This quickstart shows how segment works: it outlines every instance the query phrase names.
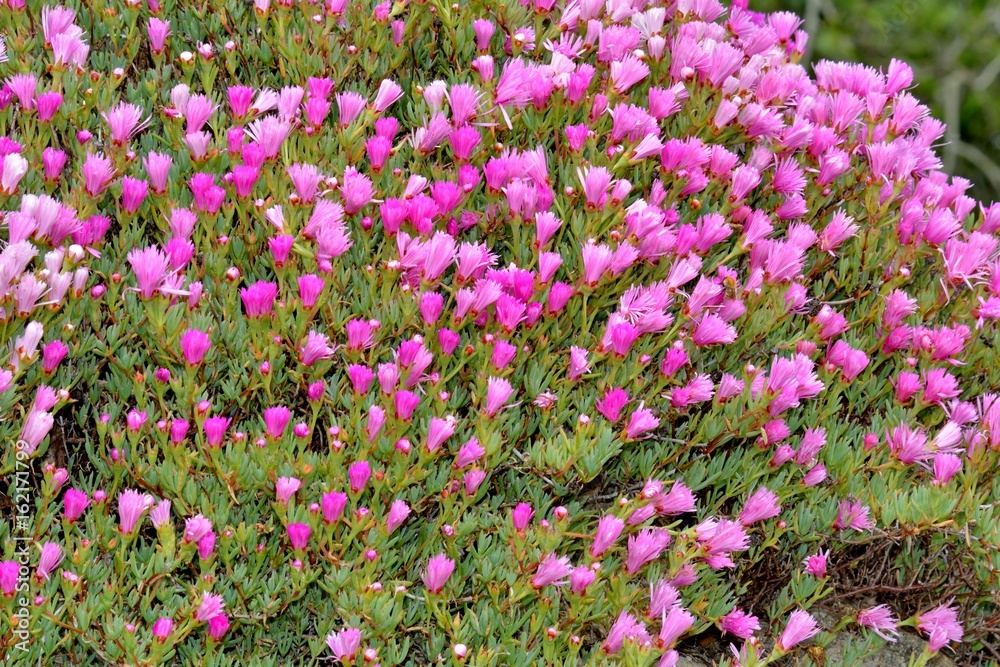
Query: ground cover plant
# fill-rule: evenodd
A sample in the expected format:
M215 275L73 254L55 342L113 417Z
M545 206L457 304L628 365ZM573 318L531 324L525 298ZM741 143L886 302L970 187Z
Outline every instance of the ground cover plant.
M910 662L921 666L943 651L973 665L996 657L1000 422L997 319L1000 315L999 209L965 195L970 183L944 175L934 149L945 131L913 94L910 68L896 60L883 72L851 63L799 63L807 38L791 13L762 14L710 0L519 2L104 2L59 6L8 0L0 8L7 52L1 97L0 325L7 355L0 382L4 522L0 523L0 643L10 664L674 665L686 650L732 665L825 664L824 648L840 635L843 665L908 632L927 640Z

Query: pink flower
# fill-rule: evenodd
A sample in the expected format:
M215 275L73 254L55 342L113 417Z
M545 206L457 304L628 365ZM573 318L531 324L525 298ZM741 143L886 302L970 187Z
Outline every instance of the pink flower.
M185 528L183 536L183 541L189 543L197 543L207 534L212 530L212 521L199 514L185 521Z
M943 645L950 641L961 642L964 634L963 628L958 619L958 608L941 605L929 611L917 614L917 629L923 634L934 640L936 633L940 635L939 644Z
M834 529L842 530L848 528L852 528L859 531L867 531L873 528L874 524L869 517L869 508L858 501L841 500L838 506L838 514L833 525Z
M441 592L455 568L455 562L442 553L429 559L424 571L421 575L421 579L430 592L436 594Z
M580 565L572 570L569 579L570 587L572 592L581 595L585 593L587 589L596 579L596 575L592 569L584 565Z
M271 315L274 302L277 297L278 291L277 284L263 281L259 281L245 288L241 288L240 295L248 318L263 318Z
M120 521L120 530L123 535L130 535L134 533L143 513L152 507L154 503L152 496L132 490L125 490L118 495L118 510Z
M749 615L739 609L735 609L720 620L720 628L725 633L731 634L742 639L747 639L752 636L754 632L760 629L760 624L758 618L752 615Z
M202 598L194 615L195 620L199 622L204 623L221 614L225 604L222 596L205 591L202 595Z
M518 533L523 533L530 523L534 515L534 512L530 504L525 503L519 503L511 512L511 518L513 526Z
M667 581L662 580L654 584L650 583L650 606L646 615L650 618L656 618L660 617L670 609L680 603L680 595L676 587Z
M820 632L815 619L807 612L800 609L792 612L785 628L776 644L777 651L787 652L798 644L811 638Z
M167 39L171 33L169 21L163 21L155 17L150 17L147 26L147 32L150 43L150 50L155 54L160 54L164 52Z
M410 513L410 508L406 502L402 500L397 500L393 502L387 515L385 525L387 533L391 534L396 528L403 524Z
M279 477L276 482L276 498L279 503L286 504L290 501L292 497L301 487L301 481L293 477Z
M35 576L40 580L48 581L51 573L62 561L64 557L62 547L56 543L52 542L46 542L41 549L41 555Z
M108 124L112 143L122 146L133 136L144 129L149 125L151 118L142 119L143 111L138 105L121 102L114 108L106 112L102 112L102 116Z
M115 168L112 161L102 155L88 152L87 156L82 166L82 170L86 190L92 197L96 197L105 191L115 177ZM5 157L4 176L6 177L7 166Z
M858 612L856 619L859 625L873 630L879 636L885 640L891 642L895 642L899 634L897 626L899 620L894 617L891 610L885 605L880 605L875 607Z
M672 516L691 512L695 510L695 498L693 492L681 481L679 480L674 482L669 491L665 493L661 492L655 496L654 501L657 514L663 516Z
M826 579L826 573L827 559L829 555L829 549L824 553L821 549L819 552L806 558L803 563L806 573L807 573L819 579Z
M490 377L488 381L485 405L485 412L488 417L492 417L504 407L514 391L511 385L506 379L502 378Z
M327 336L312 330L308 334L306 342L300 349L300 359L304 366L312 366L318 361L328 359L335 353L335 348L329 345L329 340Z
M539 564L535 574L532 579L532 586L538 590L548 585L562 586L567 583L567 578L573 570L568 557L559 557L554 553L550 553L544 557Z
M934 457L933 468L935 480L935 484L943 486L947 484L954 475L962 469L962 459L950 452L938 452Z
M371 467L367 461L358 461L349 466L348 471L348 475L351 492L355 494L361 493L367 484L371 476Z
M283 437L285 429L291 418L291 412L286 406L276 406L264 410L263 417L265 427L269 436L273 439L279 439Z
M648 528L642 530L636 535L630 537L628 541L628 555L626 560L625 569L628 574L633 575L644 565L654 560L666 549L670 542L670 534L665 530Z
M346 627L340 631L332 631L326 638L326 643L333 654L335 659L344 664L352 663L360 647L361 639L361 630L354 628Z
M576 381L580 379L585 373L589 372L589 367L587 363L588 350L574 346L570 349L570 359L568 375L571 380Z
M727 323L720 317L714 313L707 315L700 321L692 334L692 341L699 347L720 344L724 345L732 343L736 340L737 334L735 327Z
M606 638L600 649L606 654L614 654L621 650L626 639L638 645L642 645L652 641L644 623L623 610L610 629Z
M84 512L90 503L90 500L85 492L70 487L65 493L63 499L63 505L64 509L63 514L65 519L71 523L77 520Z
M741 525L745 526L777 516L781 512L781 507L778 503L778 495L770 491L765 487L760 487L748 500L738 520Z
M180 338L180 344L183 356L189 365L194 366L200 364L211 346L211 340L208 334L196 329L186 329Z
M293 550L299 551L305 549L308 543L311 533L311 529L307 524L301 523L293 523L286 526L286 531Z
M662 646L667 647L673 646L682 634L692 627L695 619L693 615L679 605L674 605L667 611L663 612L662 619L662 625L659 637Z
M128 252L127 258L136 276L139 294L141 298L150 299L159 291L168 293L172 290L163 289L170 267L169 258L155 246L143 249L134 249Z
M661 421L655 416L652 411L641 406L640 408L634 411L630 417L630 421L626 429L625 435L628 440L636 440L644 434L657 428Z

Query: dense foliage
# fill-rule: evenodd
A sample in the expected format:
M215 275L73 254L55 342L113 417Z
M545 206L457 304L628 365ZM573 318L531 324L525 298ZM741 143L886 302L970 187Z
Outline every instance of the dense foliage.
M997 625L1000 411L997 319L1000 315L999 207L980 207L963 180L946 178L933 148L945 129L913 95L910 67L895 60L883 71L845 63L798 64L808 42L793 14L760 14L708 0L473 2L116 2L58 7L8 0L0 8L9 56L0 93L2 224L0 324L10 357L0 376L1 467L7 488L0 533L0 641L13 664L674 665L686 647L708 646L720 664L767 665L786 658L823 665L823 646L845 634L844 665L908 631L927 639L915 665L947 649L985 657Z

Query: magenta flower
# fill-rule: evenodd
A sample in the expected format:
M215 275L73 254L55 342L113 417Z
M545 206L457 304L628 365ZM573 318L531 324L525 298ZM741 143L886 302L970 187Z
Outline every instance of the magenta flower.
M279 477L276 482L275 495L276 493L276 499L279 503L286 504L291 500L294 495L301 487L301 481L293 477Z
M41 549L41 555L35 576L40 580L48 581L50 575L53 571L62 561L64 557L62 547L54 542L46 542Z
M263 417L265 428L269 437L276 440L281 439L291 418L291 412L286 406L276 406L264 410Z
M17 562L13 561L4 561L0 562L0 592L5 597L12 597L17 589L20 566Z
M278 291L278 286L274 283L259 281L239 291L248 318L261 318L270 316Z
M559 557L554 553L550 553L544 557L539 564L535 574L532 579L532 586L536 589L540 589L548 585L563 586L568 582L567 578L573 570L568 557Z
M746 526L777 516L781 512L781 507L778 503L778 495L770 491L765 487L760 487L748 500L738 520L741 525Z
M659 426L660 422L659 418L655 417L652 411L640 405L640 408L633 412L625 432L626 439L631 440L636 440L648 432L654 430Z
M71 523L76 521L83 513L90 504L90 499L86 493L70 487L65 493L63 499L63 503L64 509L63 514L65 519Z
M120 522L120 530L123 535L130 535L134 533L143 513L154 505L154 499L149 494L143 494L133 490L125 490L118 495L118 510Z
M203 424L203 428L206 440L206 444L210 447L220 447L224 442L226 431L230 424L231 420L227 418L219 416L207 418Z
M885 640L894 643L899 635L898 626L898 619L894 618L892 611L885 605L880 605L875 607L863 610L857 613L856 619L859 625L873 630L876 634Z
M529 525L534 515L534 512L530 504L525 503L520 503L511 511L511 518L513 526L518 533L522 533Z
M307 524L301 523L292 523L287 526L286 529L292 549L298 551L305 549L308 543L311 533L311 529Z
M506 379L502 378L490 377L488 380L487 392L485 404L485 412L488 417L492 417L505 406L507 402L514 392L512 386Z
M663 612L662 617L662 625L659 636L662 646L667 647L673 646L679 638L693 626L695 618L693 615L679 605L674 605L667 611Z
M229 619L227 615L223 613L210 618L208 622L208 634L211 639L215 641L221 640L228 630L230 625Z
M442 553L429 559L426 567L421 576L422 581L430 592L436 594L441 592L455 568L455 562Z
M652 641L644 623L623 610L610 629L606 638L601 647L602 652L611 655L621 650L626 640L639 645L644 645Z
M222 596L205 591L197 608L194 615L195 620L201 623L205 623L222 613L225 604Z
M398 527L404 523L411 511L409 506L404 500L395 500L391 505L385 521L386 532L390 534Z
M151 629L151 634L157 641L162 643L169 636L173 629L174 625L173 619L168 617L159 617L154 623Z
M186 329L180 338L180 344L183 356L189 365L195 366L201 363L211 346L211 340L208 334L196 329Z
M371 469L368 461L357 461L349 466L348 471L348 475L351 491L354 495L362 492L367 484L371 476Z
M821 550L819 552L806 558L803 563L806 573L820 579L826 578L826 571L827 561L829 554L829 549L825 552Z
M747 639L753 635L753 633L760 629L760 624L758 618L752 615L749 615L739 609L735 609L720 620L720 629L725 633L731 634L742 639Z
M785 628L775 645L780 652L788 652L798 644L811 638L821 631L815 620L808 612L799 609L792 612Z
M335 659L344 664L352 663L360 647L361 637L361 631L355 628L345 627L340 632L332 631L326 638L326 643L333 654Z
M668 531L660 529L647 528L642 530L636 535L630 536L628 542L628 554L625 565L625 569L628 574L633 575L644 565L656 559L667 548L671 539Z
M339 520L346 506L348 499L347 495L342 492L328 492L323 495L321 506L325 524L332 524Z

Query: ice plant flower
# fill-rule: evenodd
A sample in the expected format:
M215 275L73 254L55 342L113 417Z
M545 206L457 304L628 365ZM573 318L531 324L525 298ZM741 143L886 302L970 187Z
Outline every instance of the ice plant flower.
M568 557L558 557L555 553L550 553L544 557L539 564L535 574L532 579L532 586L537 589L543 588L547 585L563 586L567 583L567 578L573 570Z
M891 610L885 605L880 605L875 607L862 610L857 613L856 618L858 625L872 630L883 639L890 642L895 642L899 634L897 626L898 621L893 615Z
M808 612L798 609L791 613L784 630L776 643L776 649L783 653L788 652L797 645L809 639L819 633L820 629L815 620Z
M135 531L143 513L154 505L154 499L150 495L131 490L125 490L118 495L118 506L120 530L123 535L132 535Z
M421 579L429 591L435 594L440 593L455 569L455 562L447 557L445 554L440 554L430 558L424 570L421 575Z
M356 628L346 627L338 631L332 631L326 638L326 643L333 654L335 659L344 664L349 664L353 661L360 647L361 639L361 630Z
M916 628L933 642L937 639L942 645L948 642L962 642L964 635L964 630L958 619L958 608L943 604L926 612L918 613L916 617ZM941 639L935 638L937 634Z
M222 596L217 594L212 594L205 590L202 594L201 599L194 613L194 619L200 623L206 623L220 614L225 606Z

